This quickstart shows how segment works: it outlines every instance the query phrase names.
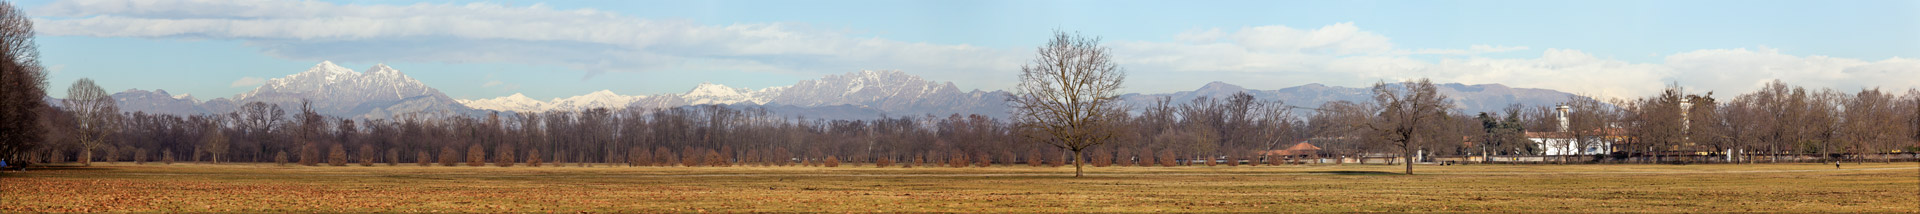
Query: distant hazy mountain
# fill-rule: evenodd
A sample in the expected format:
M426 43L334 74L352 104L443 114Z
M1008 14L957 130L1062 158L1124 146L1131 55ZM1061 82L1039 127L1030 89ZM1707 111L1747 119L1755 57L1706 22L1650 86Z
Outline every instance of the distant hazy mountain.
M1238 92L1246 92L1262 101L1279 100L1283 101L1288 105L1311 108L1315 108L1324 103L1334 101L1369 102L1373 99L1370 87L1345 87L1310 84L1273 90L1253 90L1230 84L1216 81L1205 85L1195 90L1161 94L1131 94L1123 95L1123 100L1136 107L1150 106L1155 98L1170 97L1173 104L1185 103L1201 97L1223 98ZM1551 105L1566 101L1572 94L1548 89L1512 88L1499 84L1466 85L1455 83L1438 84L1440 93L1449 97L1456 105L1457 110L1468 113L1481 112L1497 112L1514 103L1530 106Z
M200 102L189 95L171 95L167 91L158 89L151 91L131 89L109 95L116 100L117 107L129 112L138 111L146 112L150 114L165 114L186 115L199 114L207 111L200 106Z

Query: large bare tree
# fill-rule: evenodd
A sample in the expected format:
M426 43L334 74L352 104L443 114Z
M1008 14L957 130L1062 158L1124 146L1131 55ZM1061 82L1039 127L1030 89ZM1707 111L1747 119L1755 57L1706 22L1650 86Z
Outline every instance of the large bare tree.
M1052 39L1044 46L1038 48L1036 58L1029 64L1021 66L1020 82L1013 95L1008 100L1013 106L1013 120L1024 133L1030 133L1029 138L1073 152L1076 178L1083 175L1081 154L1084 149L1105 143L1120 132L1111 126L1118 121L1111 117L1124 116L1125 110L1119 102L1119 93L1126 72L1113 61L1108 48L1099 46L1099 38L1091 38L1059 31L1055 31Z
M105 143L107 137L115 131L118 125L120 115L114 99L90 79L83 78L78 80L69 88L64 107L72 114L78 124L76 133L82 145L81 162L90 165L93 150Z
M1380 107L1376 118L1363 125L1379 134L1394 146L1400 149L1406 162L1405 174L1413 174L1412 164L1415 153L1423 144L1439 142L1445 139L1437 139L1429 134L1448 122L1448 111L1454 104L1444 95L1437 93L1437 87L1430 80L1424 78L1414 81L1407 81L1397 84L1377 83L1372 87L1375 103Z
M36 145L45 139L40 114L47 105L43 99L46 95L44 90L46 77L38 60L38 52L33 37L33 27L30 19L10 2L0 2L0 160L17 160Z

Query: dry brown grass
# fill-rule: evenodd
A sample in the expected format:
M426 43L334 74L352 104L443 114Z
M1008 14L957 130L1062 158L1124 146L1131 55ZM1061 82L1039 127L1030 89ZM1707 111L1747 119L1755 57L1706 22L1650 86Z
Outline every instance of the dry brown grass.
M506 168L386 166L366 167L307 167L266 164L226 164L124 165L38 169L23 173L9 172L0 178L0 212L331 212L410 211L501 212L592 211L601 212L911 212L934 211L973 212L1629 212L1911 212L1920 209L1920 168L1913 163L1868 164L1839 169L1817 164L1707 165L1497 165L1417 166L1417 175L1393 175L1399 166L1347 166L1175 167L1090 167L1088 178L1071 178L1072 167L869 168L771 167L630 167Z

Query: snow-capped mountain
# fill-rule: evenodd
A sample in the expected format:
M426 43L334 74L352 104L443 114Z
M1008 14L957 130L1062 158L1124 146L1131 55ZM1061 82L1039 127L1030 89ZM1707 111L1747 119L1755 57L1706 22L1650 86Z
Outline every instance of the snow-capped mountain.
M550 108L547 103L529 98L520 93L516 93L510 96L487 99L463 100L455 100L458 102L471 108L479 109L505 111L522 112L540 112L548 110Z
M653 109L697 105L762 106L808 112L833 112L843 114L869 114L865 115L815 115L810 118L870 118L882 115L904 116L962 114L1005 115L1004 92L987 92L981 91L963 92L951 83L928 81L901 71L862 71L827 76L820 79L800 81L794 85L772 87L756 90L730 87L712 83L702 83L683 93L648 96L622 96L605 91L542 103L528 98L511 96L487 99L465 100L459 101L475 109L522 112L555 110L576 111L599 107L616 108L606 105L626 100L624 107ZM807 108L829 107L835 110L803 110ZM592 104L564 104L565 102L586 103ZM871 110L855 110L863 108Z
M384 64L378 64L362 72L357 72L324 60L305 71L270 80L253 90L227 98L219 98L201 102L189 95L171 95L162 90L147 91L130 90L113 95L125 111L170 114L220 114L227 113L246 103L257 102L275 104L288 111L297 111L302 100L309 100L316 112L327 115L355 118L385 118L407 113L442 114L472 114L477 112L449 98L440 92Z
M621 109L633 102L648 97L646 96L633 96L617 94L609 90L602 90L583 95L564 98L557 98L547 103L549 110L557 109L572 110L580 110L598 108Z
M576 111L597 108L622 109L633 103L649 96L633 96L617 94L609 90L602 90L587 94L565 98L556 98L549 101L540 101L529 98L519 93L504 97L485 99L463 100L456 101L473 109L518 112L541 112L553 110Z
M438 91L406 75L400 71L383 64L378 64L362 72L355 72L326 60L305 71L280 78L273 78L254 90L238 95L234 99L239 103L262 102L278 104L284 108L293 109L298 107L302 99L311 100L317 112L330 115L381 118L408 112L426 112L432 114L453 113L471 113L471 109L462 105Z
M769 93L776 93L781 87L770 88L759 91L753 91L745 89L738 89L718 84L714 84L709 82L703 82L690 91L680 95L680 98L684 100L691 105L714 104L733 104L742 103L763 104L767 102L761 95Z

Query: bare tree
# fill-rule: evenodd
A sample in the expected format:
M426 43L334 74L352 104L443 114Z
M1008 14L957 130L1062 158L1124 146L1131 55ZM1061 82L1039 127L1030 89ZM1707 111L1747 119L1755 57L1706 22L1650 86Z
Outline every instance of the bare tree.
M1414 81L1408 81L1395 85L1390 85L1383 82L1373 85L1374 101L1380 108L1376 118L1363 126L1375 131L1394 146L1400 149L1406 162L1405 174L1413 174L1412 168L1414 153L1421 144L1435 142L1439 139L1423 134L1431 131L1448 119L1447 111L1452 108L1452 102L1445 96L1438 93L1437 88L1430 80L1424 78Z
M38 143L46 139L44 134L47 130L42 127L40 113L49 105L44 101L46 81L46 76L38 60L38 53L35 41L32 20L10 2L0 2L0 160L18 160L36 147Z
M1081 153L1084 149L1106 143L1120 131L1111 128L1115 122L1110 117L1124 113L1125 109L1120 106L1119 93L1126 72L1113 61L1108 48L1099 46L1099 38L1089 38L1055 30L1053 39L1046 45L1038 48L1037 58L1021 68L1020 83L1009 100L1013 106L1013 118L1017 127L1030 133L1044 136L1027 136L1053 146L1072 151L1075 161L1075 177L1083 176Z
M217 163L221 162L221 157L225 156L229 150L230 144L227 136L224 131L216 127L217 128L209 128L207 133L202 138L200 150L207 153L212 156L212 162ZM280 152L281 157L277 157L276 161L284 165L284 152Z
M83 78L78 80L69 88L65 106L78 123L77 129L82 148L81 159L82 163L90 166L93 150L102 145L113 132L117 131L120 114L112 97L103 90L90 79Z
M1840 131L1847 141L1851 142L1849 151L1855 154L1865 155L1871 153L1878 153L1898 149L1899 143L1904 138L1901 133L1907 129L1906 124L1901 122L1895 98L1891 93L1886 93L1877 88L1862 90L1846 101L1844 119ZM1865 159L1863 155L1856 158Z

